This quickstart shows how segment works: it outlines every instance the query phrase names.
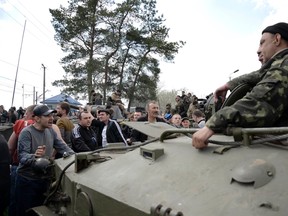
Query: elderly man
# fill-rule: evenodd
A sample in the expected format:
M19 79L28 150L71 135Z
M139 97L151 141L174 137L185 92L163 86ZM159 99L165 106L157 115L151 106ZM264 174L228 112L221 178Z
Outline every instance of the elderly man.
M180 114L177 114L177 113L173 115L171 119L171 125L175 127L180 128L181 126L181 118Z
M216 89L215 97L221 96L225 98L227 91L233 89L237 84L244 83L248 83L254 86L253 90L237 101L231 106L223 108L217 112L206 122L206 126L195 133L193 136L192 144L195 148L200 149L206 147L208 140L215 132L218 129L224 128L228 126L249 127L287 126L288 114L288 71L288 24L282 22L265 28L262 32L262 36L260 40L260 44L257 52L259 60L262 64L262 66L259 70L235 79Z
M140 117L137 121L143 122L147 121L151 123L160 122L166 122L164 119L159 117L159 106L157 102L155 101L151 101L147 103L146 107L147 115ZM128 143L130 144L130 143L135 141L139 141L143 142L148 139L148 136L136 130L133 130L132 135L133 136L129 139L127 139Z

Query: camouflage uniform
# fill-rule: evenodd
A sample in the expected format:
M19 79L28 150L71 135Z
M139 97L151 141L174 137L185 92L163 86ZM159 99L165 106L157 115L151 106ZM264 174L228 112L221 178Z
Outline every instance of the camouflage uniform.
M245 74L234 79L228 82L229 89L232 91L235 88L239 85L245 83L250 85L251 86L255 86L261 79L261 75L260 70L256 70L258 71L254 71L248 74Z
M222 129L228 126L249 127L285 126L288 126L288 99L287 101L288 93L288 48L278 53L263 65L259 70L232 80L228 83L231 89L242 83L248 83L254 86L251 92L248 93L242 98L229 107L225 107L214 114L206 123L207 127L213 130Z

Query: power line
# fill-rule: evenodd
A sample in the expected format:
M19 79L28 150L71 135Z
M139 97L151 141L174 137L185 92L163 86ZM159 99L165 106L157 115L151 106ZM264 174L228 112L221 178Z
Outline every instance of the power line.
M40 31L41 31L43 35L45 35L48 39L52 39L44 32L33 22L24 14L13 4L9 1L7 0L6 0L9 4L13 6L24 18L30 21L30 23ZM36 18L35 17L31 12L30 12L21 4L22 7L25 8L28 12L29 13L31 14L33 18L39 22L43 27L44 25ZM45 26L44 28L47 30ZM51 32L49 31L48 31L49 33ZM19 1L18 3L20 3Z
M34 87L41 88L41 87L30 84L17 81L17 83L23 85L24 84L26 86ZM0 78L2 78L8 80L12 82L14 82L14 80L3 76L0 76ZM13 88L12 86L9 87ZM6 86L8 87L10 86Z
M24 16L25 20L26 18L26 17L20 10L19 11L17 7L12 4L12 3L7 0L5 1L7 2L12 6L23 16Z
M21 70L26 71L30 73L32 73L36 75L41 76L41 74L39 73L34 72L29 70L22 67L19 67ZM0 60L0 61L13 66L16 67L16 65L14 64L1 59Z
M12 90L10 91L6 89L0 89L0 91L2 91L12 93ZM18 94L19 94L23 92L17 91L15 92Z
M45 37L49 39L48 42L50 44L54 46L55 44L55 43L54 39L52 39L44 32L33 22L15 6L7 0L8 3L14 7L17 11L19 13L27 20L30 21L27 23L30 23L40 31ZM47 45L47 41L44 41L36 35L29 30L29 28L27 28L27 32L42 43L46 45ZM11 15L6 11L2 9L1 10L3 11L12 19L16 22L21 26L23 27L23 24L22 24L18 21ZM38 22L40 22L39 20ZM43 25L42 23L41 25Z
M28 18L27 17L23 12L14 5L8 1L7 1L9 4L13 6L13 8L24 17L39 30L42 34L46 36L49 40L48 42L54 46L56 46L56 44L54 40L53 41L55 43L52 43L51 37L50 39L45 32L44 32L35 24ZM29 28L27 28L26 31L31 35L41 42L42 43L46 45L47 45L47 41L44 42L44 41L30 31L29 32ZM3 10L6 14L21 26L24 26L18 22L14 17L7 12ZM35 19L36 20L43 26L44 26L38 19L36 19L34 15L25 8ZM0 60L1 61L11 65L15 66L15 64L12 64L4 60ZM26 69L23 70L25 70L31 73L38 74L36 75L41 76L41 74L37 73L35 73ZM53 79L53 77L48 75L49 78L52 79ZM47 30L47 28L45 27L44 28ZM20 68L23 69L22 67Z
M42 77L42 75L39 71L39 73L34 72L30 70L26 69L22 67L18 67L22 70L36 75L39 77ZM1 62L5 63L14 67L16 67L16 65L7 61L0 59L0 63ZM49 74L48 75L47 77L51 80L55 80L53 76L48 73L45 75ZM8 79L7 77L4 77L0 75L0 77ZM49 67L46 67L48 70L49 72ZM40 71L40 67L39 70Z
M1 87L5 87L13 89L13 86L11 86L1 83ZM18 87L18 88L15 89L20 90L22 89Z
M33 17L41 26L47 30L47 32L52 33L44 24L41 23L43 22L39 21L39 19L34 16L20 1L18 1L19 4Z
M56 47L56 43L53 37L52 37L47 34L53 32L46 27L49 25L45 25L38 19L22 4L18 1L12 3L8 0L5 1L10 4L14 9L11 10L12 12L1 9L8 17L23 27L23 23L22 25L18 20L20 20L22 15L31 25L27 25L26 32L30 35L31 35L38 40L43 44L47 45L52 44ZM19 67L19 69L24 70L30 73L37 75L41 77L42 73L36 73L18 66L9 62L0 59L0 61L13 66L15 67ZM53 80L54 79L55 81L55 77L53 77L51 73L50 77L48 72L48 75L49 79ZM10 81L14 81L4 76L1 77L4 79L6 79ZM26 84L24 85L36 87L35 86L25 83L23 84ZM50 40L46 40L42 35L43 35L49 39ZM18 86L20 82L17 79L17 84ZM30 30L38 34L33 34ZM7 70L5 73L9 74L9 70L7 73ZM8 89L4 90L1 91L3 91L10 92L6 90ZM42 84L43 83L37 82L38 84ZM12 87L6 86L7 88L11 88ZM49 69L49 65L48 63L48 67ZM11 14L8 13L10 12ZM26 34L25 37L26 39ZM39 89L41 88L40 86Z
M23 26L21 23L16 20L16 19L3 9L1 8L0 7L1 11L3 11L5 13L12 19L21 26Z
M15 81L14 80L6 77L0 76L0 78L3 78L11 81Z
M1 85L0 86L2 87L6 87L10 89L14 89L12 88L14 87L8 84L7 86L7 83L2 83L0 79L0 83ZM33 87L34 89L35 86L27 84L18 83L22 85L21 86L26 85L24 86ZM16 90L22 90L22 87L16 87ZM38 88L40 89L40 87L36 87ZM21 85L17 85L19 86Z

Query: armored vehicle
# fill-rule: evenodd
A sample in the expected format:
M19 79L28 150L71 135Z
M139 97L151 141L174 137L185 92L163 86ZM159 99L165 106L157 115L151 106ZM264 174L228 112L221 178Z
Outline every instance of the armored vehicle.
M199 150L192 147L191 135L198 130L194 128L188 129L180 129L164 123L132 122L122 122L147 135L151 138L143 143L135 143L131 146L116 147L111 145L107 148L97 150L93 152L81 153L55 160L54 164L56 180L43 205L34 208L30 211L31 215L106 216L190 216L198 215L205 216L241 216L245 215L254 216L283 216L288 214L288 190L285 184L288 180L287 140L288 136L288 127L252 128L228 128L211 137L207 148ZM211 113L224 106L229 106L252 88L244 83L235 89L222 105L214 104L212 96L207 100L206 109Z
M207 216L241 216L246 215L260 216L287 215L288 209L288 190L285 184L288 180L288 166L286 141L288 128L236 128L226 129L225 134L216 134L209 140L210 144L206 149L198 150L192 147L191 135L198 129L178 129L164 123L126 122L126 124L148 135L151 139L143 143L137 143L128 147L116 147L112 146L91 152L77 154L54 161L56 180L54 185L47 197L45 205L33 208L30 215L109 216L190 216L196 215Z

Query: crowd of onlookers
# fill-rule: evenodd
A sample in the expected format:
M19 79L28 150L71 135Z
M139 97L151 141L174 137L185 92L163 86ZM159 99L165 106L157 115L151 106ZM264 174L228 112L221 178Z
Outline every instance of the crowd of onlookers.
M175 98L175 104L176 105L172 106L171 103L166 104L166 108L163 115L164 119L170 123L171 123L175 125L173 122L176 117L176 119L180 118L181 120L185 122L185 121L189 120L190 124L189 127L201 127L201 128L205 126L205 117L203 103L200 104L196 95L192 95L191 93L185 94L185 91L182 91L182 95L177 95ZM172 117L176 115L174 118Z
M189 127L204 127L205 123L204 105L206 101L206 99L199 101L198 97L189 93L186 94L183 90L181 95L176 95L175 99L175 103L173 106L171 103L167 103L164 111L159 110L159 116L164 118L165 121L170 124L175 125L175 123L172 123L172 116L175 114L179 114L177 118L180 116L181 120L185 122L184 125L188 125L188 121L190 122ZM121 90L116 90L107 98L107 102L105 107L111 109L111 118L116 119L125 119L132 120L134 113L132 112L128 112L125 108L124 104L121 99ZM103 97L100 93L93 90L91 93L90 104L91 105L101 106L103 101ZM146 111L141 108L141 112L143 115ZM140 107L138 107L138 114L140 110Z
M87 152L111 146L124 146L132 145L137 142L143 142L150 138L146 135L122 123L122 121L141 122L162 122L178 128L203 127L205 124L205 117L202 111L198 109L197 97L189 95L176 96L175 108L167 104L165 112L161 113L157 101L149 101L144 110L140 108L136 108L135 112L128 112L125 108L120 98L121 92L115 92L108 105L93 106L89 105L83 108L79 107L79 110L72 110L69 104L65 102L61 102L57 104L56 109L52 109L46 105L32 105L24 109L20 107L17 111L13 106L7 111L0 105L1 123L13 123L13 132L8 141L1 134L0 139L0 153L5 154L1 158L1 179L0 216L6 207L9 216L17 215L24 215L27 210L33 207L38 206L43 204L52 178L52 172L48 170L43 170L37 166L37 161L47 159L51 162L54 159L65 157L78 152Z
M0 104L0 123L3 124L9 123L13 124L15 123L17 119L19 119L23 118L25 111L22 107L18 107L20 108L18 109L17 110L15 106L13 106L7 111L2 104L1 106Z

